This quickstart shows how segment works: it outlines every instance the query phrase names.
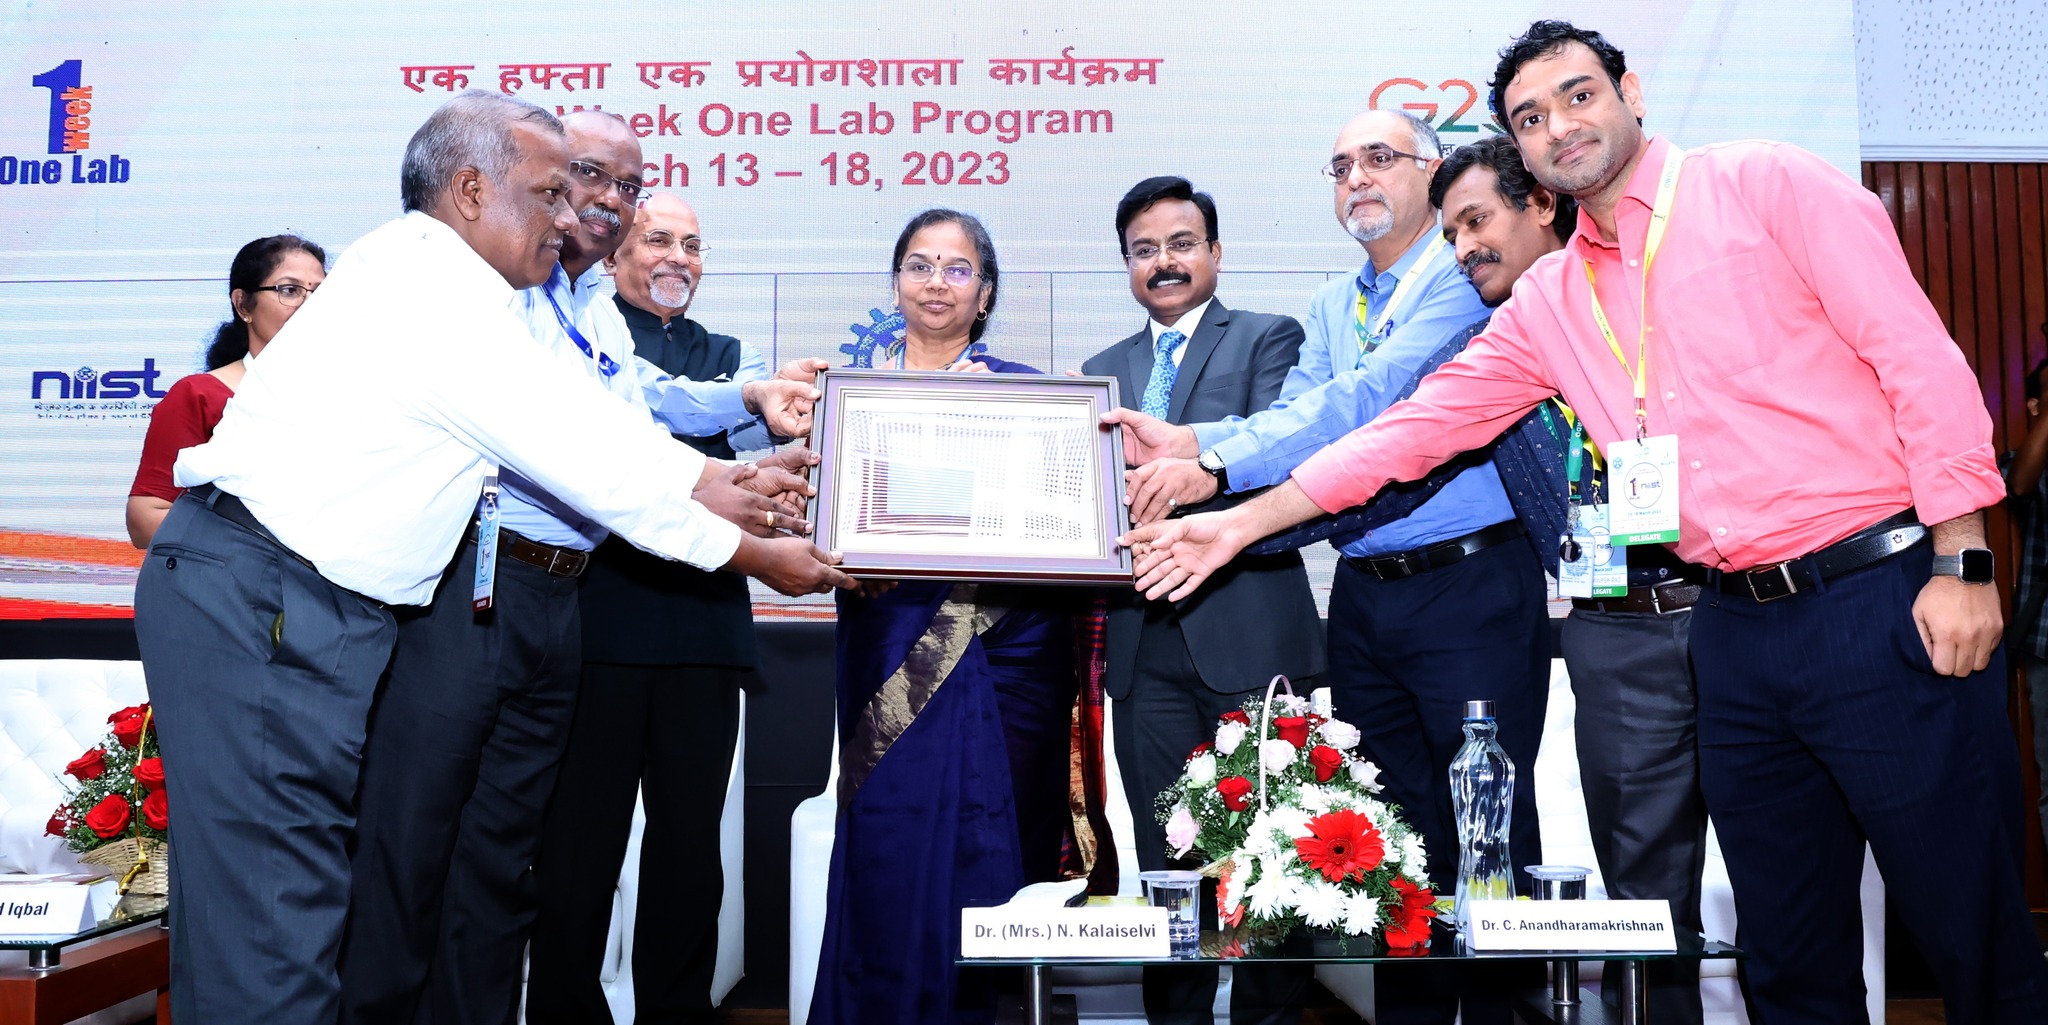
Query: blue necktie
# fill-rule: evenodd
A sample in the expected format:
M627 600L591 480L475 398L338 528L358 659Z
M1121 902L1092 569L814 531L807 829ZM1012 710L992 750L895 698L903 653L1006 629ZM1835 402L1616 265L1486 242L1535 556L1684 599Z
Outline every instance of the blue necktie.
M1171 357L1175 350L1187 337L1176 330L1168 330L1160 334L1155 341L1155 358L1153 370L1143 394L1141 408L1144 414L1165 420L1178 369Z

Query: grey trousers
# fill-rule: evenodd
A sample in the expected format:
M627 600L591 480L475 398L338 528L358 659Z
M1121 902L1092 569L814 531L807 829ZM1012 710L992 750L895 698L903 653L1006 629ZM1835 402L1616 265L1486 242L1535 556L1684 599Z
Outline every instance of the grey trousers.
M170 917L171 1004L177 1021L223 1025L333 1022L338 1012L337 954L349 900L348 846L354 831L358 771L373 694L396 639L393 617L383 606L335 586L272 542L220 516L189 493L176 502L156 535L138 578L135 626L154 711L173 810Z
M1617 899L1669 899L1675 927L1699 932L1707 816L1700 788L1696 727L1697 699L1689 652L1691 610L1668 613L1614 613L1575 609L1562 625L1561 646L1576 701L1576 745L1595 856L1610 897ZM1649 1001L1659 1022L1699 1025L1703 1016L1696 961L1663 961L1651 965ZM1619 989L1619 965L1610 963L1602 991L1611 998Z

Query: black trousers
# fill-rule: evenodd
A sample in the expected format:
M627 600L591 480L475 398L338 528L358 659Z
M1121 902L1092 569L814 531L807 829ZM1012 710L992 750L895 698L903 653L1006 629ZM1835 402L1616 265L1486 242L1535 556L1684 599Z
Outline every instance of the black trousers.
M1773 1025L1861 1020L1864 1015L1859 889L1866 840L1890 888L1891 899L1936 975L1951 1024L2048 1022L2048 973L2023 895L2022 775L2005 708L2007 681L2002 653L1984 670L1959 679L1934 674L1911 609L1930 577L1931 545L1924 544L1809 591L1766 604L1711 592L1694 611L1692 649L1698 684L1702 784L1734 887L1749 998L1761 1022Z
M406 1023L510 1025L517 1015L522 960L534 914L531 868L537 850L541 821L570 723L580 666L580 633L576 581L506 557L499 560L494 608L479 615L470 608L476 545L463 544L429 607L400 616L397 645L373 715L362 770L360 822L348 932L341 958L342 1022L363 1025Z
M645 806L638 908L628 913L633 945L632 978L637 1025L671 1025L715 1021L711 993L723 879L717 832L739 728L743 671L726 667L585 663L570 738L545 821L535 875L539 905L528 975L527 1025L607 1025L613 1020L599 981L618 882L627 849L636 794Z
M1524 866L1540 863L1541 849L1535 805L1533 772L1547 706L1550 646L1542 570L1532 547L1518 539L1481 550L1450 566L1387 582L1342 562L1337 568L1329 609L1329 678L1336 717L1361 729L1359 752L1381 768L1384 797L1399 805L1407 822L1425 836L1434 890L1447 897L1454 893L1458 864L1458 836L1450 798L1449 767L1462 742L1463 701L1491 698L1499 727L1497 739L1517 769L1510 823L1510 855L1518 894L1530 891ZM1511 1019L1512 990L1541 983L1541 965L1468 967L1422 962L1375 968L1375 1001L1379 1025L1449 1025L1462 1009L1464 1025L1506 1025Z
M1707 818L1699 781L1697 699L1688 646L1693 612L1621 613L1577 609L1563 622L1560 642L1577 704L1575 735L1584 796L1596 860L1611 899L1668 899L1675 927L1699 932ZM1696 960L1651 961L1648 971L1649 1001L1659 1022L1699 1025L1703 1016ZM1603 991L1610 999L1619 992L1621 965L1608 963Z
M1155 814L1157 797L1177 781L1191 749L1213 739L1219 715L1239 708L1247 698L1264 690L1220 693L1205 685L1196 671L1178 623L1148 617L1140 637L1131 692L1116 702L1112 715L1118 766L1132 814L1135 846L1141 870L1200 867L1192 862L1169 864L1164 827ZM1307 965L1234 963L1230 1020L1241 1025L1286 1025L1299 1021L1301 1004L1314 970ZM1146 966L1142 972L1142 998L1150 1025L1210 1025L1218 977L1216 966ZM1215 927L1214 881L1205 881L1201 904L1206 927ZM1298 695L1307 696L1306 681L1294 681Z
M376 681L392 651L395 633L391 613L376 603L339 588L265 539L220 517L190 493L176 501L157 534L138 577L135 626L166 771L166 792L176 796L176 828L172 835L170 925L171 1004L177 1021L238 1025L334 1021L338 1002L336 959L350 892L347 844L354 825L358 765Z

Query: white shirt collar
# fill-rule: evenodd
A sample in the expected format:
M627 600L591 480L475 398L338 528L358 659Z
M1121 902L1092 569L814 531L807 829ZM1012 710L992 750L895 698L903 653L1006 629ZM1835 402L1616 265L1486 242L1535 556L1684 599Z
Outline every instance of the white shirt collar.
M1177 321L1170 325L1163 325L1155 320L1148 320L1148 327L1155 346L1159 336L1167 330L1179 331L1186 339L1190 339L1214 300L1212 296L1180 317Z

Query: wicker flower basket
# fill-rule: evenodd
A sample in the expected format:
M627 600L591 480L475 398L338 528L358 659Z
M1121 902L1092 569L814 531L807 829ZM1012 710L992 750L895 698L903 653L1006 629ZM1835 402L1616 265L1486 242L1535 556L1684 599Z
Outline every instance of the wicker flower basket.
M150 896L168 896L168 855L165 841L130 837L94 849L79 856L81 862L109 869L119 878L136 865L141 852L147 852L147 866L136 873L122 893Z

